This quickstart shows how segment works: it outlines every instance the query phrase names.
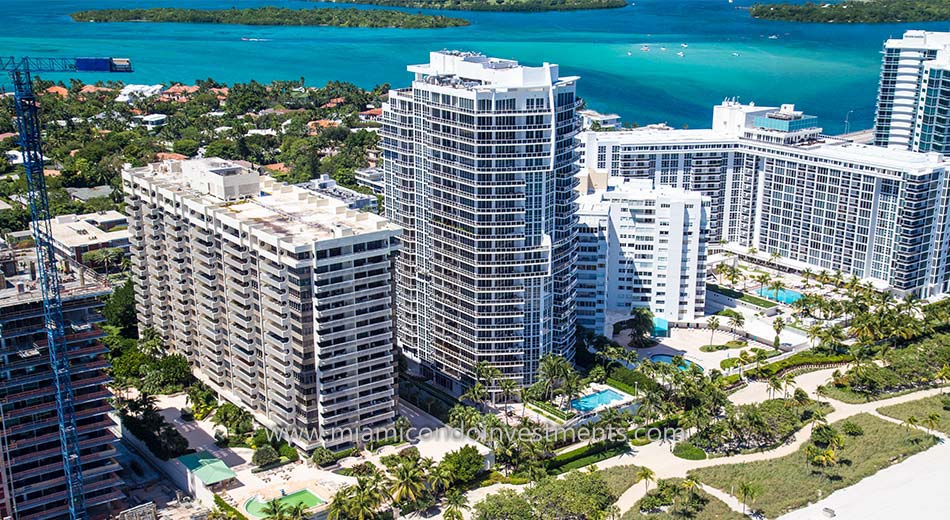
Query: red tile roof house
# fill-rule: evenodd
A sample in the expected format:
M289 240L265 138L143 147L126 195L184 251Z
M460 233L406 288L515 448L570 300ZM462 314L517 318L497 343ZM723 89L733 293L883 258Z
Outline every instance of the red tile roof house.
M381 119L382 112L382 108L373 108L361 112L358 114L361 121L377 121Z
M328 102L321 106L321 108L334 108L340 104L345 103L346 99L345 97L339 97L335 98L331 98Z
M53 86L46 89L45 90L46 93L54 94L58 95L63 98L68 97L68 89L60 86Z

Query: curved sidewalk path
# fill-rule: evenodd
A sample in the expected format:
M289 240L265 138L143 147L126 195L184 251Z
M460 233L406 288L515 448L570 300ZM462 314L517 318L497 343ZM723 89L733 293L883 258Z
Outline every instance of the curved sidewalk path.
M672 443L659 442L636 448L632 452L600 461L595 465L600 469L630 465L644 466L654 471L657 479L684 478L690 470L712 466L735 464L773 459L797 452L809 439L811 435L802 435L811 429L807 424L788 443L771 450L746 454L700 460L685 460L672 454ZM864 412L891 422L900 423L900 421L880 414L875 410L881 407L908 402L940 394L946 388L932 388L886 399L857 404L850 404L827 398L821 400L834 406L834 411L828 414L827 420L830 424ZM817 401L816 388L828 381L835 369L827 369L803 374L797 377L795 388L802 388ZM763 401L769 398L766 383L755 382L729 397L735 404L746 404ZM638 482L621 495L616 504L622 513L629 511L647 492L644 485ZM469 500L469 506L473 506L489 495L504 489L520 490L523 486L497 484L488 487L476 489L466 494ZM742 506L738 499L724 491L704 485L703 490L726 503L733 511L742 512ZM462 513L466 519L471 518L471 510ZM429 518L435 520L442 519L441 513ZM942 434L934 434L945 439Z
M672 446L668 443L655 443L639 448L634 457L621 456L599 462L597 467L602 469L615 466L634 464L652 469L658 479L671 478L683 478L691 470L705 467L759 461L773 459L797 452L809 439L810 435L804 435L806 426L789 442L772 450L746 454L693 461L679 458L671 453ZM868 413L895 422L895 420L876 413L877 408L916 400L939 394L946 389L934 388L911 393L887 399L857 404L850 404L830 399L824 399L836 409L827 416L828 423L833 423L861 413ZM623 512L629 511L645 494L644 486L636 485L629 489L618 499L617 506ZM814 394L813 388L810 393Z

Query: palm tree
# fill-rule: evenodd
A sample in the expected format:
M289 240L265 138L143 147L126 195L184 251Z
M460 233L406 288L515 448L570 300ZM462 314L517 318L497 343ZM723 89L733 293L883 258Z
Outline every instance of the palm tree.
M488 393L484 386L481 382L477 382L467 389L461 396L461 400L467 400L473 403L479 410L487 397Z
M775 335L774 347L777 348L780 346L780 334L784 329L786 325L784 320L780 317L777 317L773 320L772 325Z
M773 267L777 267L777 261L783 257L780 253L773 251L770 255L770 263L773 264Z
M440 464L430 471L427 478L428 484L432 490L436 493L447 491L456 481L453 470L448 465ZM501 436L502 441L506 440L510 440L509 436ZM497 454L500 447L496 445L494 448Z
M786 398L788 397L788 392L790 387L792 388L796 386L795 377L793 373L789 373L784 376L782 380L783 386L783 397Z
M650 490L649 489L649 484L655 480L655 472L648 468L644 467L640 467L635 474L637 481L644 481L646 491Z
M288 505L279 500L272 500L266 504L262 510L266 520L287 520L288 516Z
M346 513L340 520L369 520L375 518L378 511L384 500L384 494L382 490L380 479L373 477L365 477L359 479L353 489L351 495L346 498L348 502Z
M563 379L559 392L564 396L565 400L564 406L569 406L571 400L578 396L580 392L585 385L585 383L578 373L574 370L570 369Z
M742 378L743 372L743 367L747 365L752 362L753 358L751 354L746 350L742 350L739 354L738 358L740 362L738 362L740 374L740 379Z
M771 397L774 398L775 392L782 391L782 384L777 377L772 376L768 380L768 390Z
M940 414L935 412L928 415L926 421L927 426L929 431L933 433L939 423L941 416Z
M744 325L745 321L744 317L741 313L737 312L729 316L729 325L736 333L738 336L738 331L740 331Z
M457 490L452 490L445 496L445 503L446 507L443 513L443 518L446 520L463 520L463 516L462 511L469 509L467 498Z
M504 379L499 382L500 390L500 395L504 403L506 403L514 396L517 389L517 384L514 380L510 379Z
M414 460L409 459L405 459L395 467L392 484L390 490L390 494L394 503L414 503L419 499L424 488L423 480L424 478L423 471Z
M680 487L683 491L687 493L690 498L693 497L699 484L698 480L694 478L685 478L680 483Z
M901 424L908 429L911 430L919 425L919 421L917 417L912 415L905 419Z
M714 344L714 335L720 326L719 320L716 316L712 316L707 319L707 327L712 331L711 334L710 344Z
M780 299L779 296L786 288L785 284L783 283L781 279L775 279L768 285L767 289L772 296L773 294L772 298L777 301Z
M758 489L750 482L742 482L739 487L740 500L743 505L743 515L745 515L747 506L751 506L755 501L759 494Z
M287 511L286 516L287 520L304 520L309 517L308 512L308 507L302 503L298 503L289 507Z
M730 269L730 266L724 263L718 263L715 269L717 276L718 283L721 285L722 283L722 279L723 275L727 273Z

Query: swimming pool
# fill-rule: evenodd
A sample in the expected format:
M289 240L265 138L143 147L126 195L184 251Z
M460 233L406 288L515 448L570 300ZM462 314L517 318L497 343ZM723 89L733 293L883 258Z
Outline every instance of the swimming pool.
M589 412L601 406L625 399L621 394L611 389L606 389L571 401L571 407L582 412Z
M776 298L776 291L761 287L758 290L758 295L788 305L790 305L802 298L802 293L788 289L779 290Z
M652 356L651 355L650 360L657 363L661 363L672 364L673 356L665 354L656 354ZM695 366L701 370L703 370L703 367L684 358L678 368L682 370L686 370L690 368L690 366Z
M298 504L304 504L308 509L326 503L323 499L307 489L304 489L276 499L274 499L284 504L288 507L292 507ZM256 518L264 518L268 515L263 511L269 502L263 502L257 497L251 497L245 504L244 509L250 515Z

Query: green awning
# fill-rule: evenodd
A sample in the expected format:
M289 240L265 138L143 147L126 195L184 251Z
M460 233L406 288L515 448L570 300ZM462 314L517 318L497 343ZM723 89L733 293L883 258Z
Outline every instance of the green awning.
M229 468L223 461L213 456L206 452L199 452L191 454L183 455L177 459L205 485L210 485L225 481L235 477L236 473Z

